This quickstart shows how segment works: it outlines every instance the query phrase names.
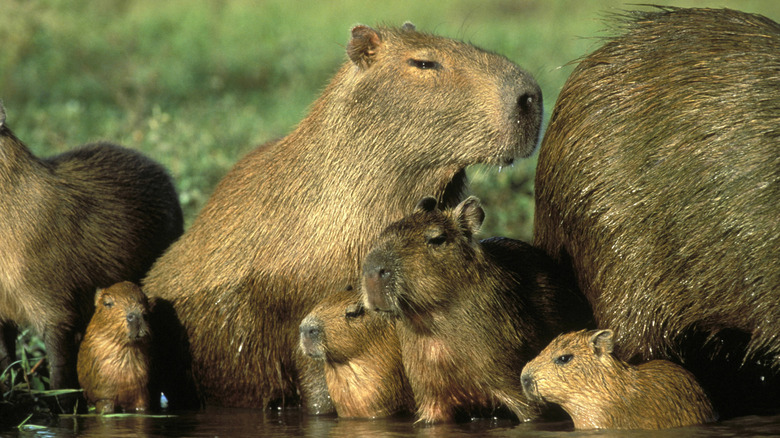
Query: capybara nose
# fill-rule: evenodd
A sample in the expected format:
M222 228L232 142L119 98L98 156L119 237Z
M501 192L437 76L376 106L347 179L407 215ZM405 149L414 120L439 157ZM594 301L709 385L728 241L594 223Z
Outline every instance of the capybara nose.
M393 280L393 272L387 265L379 252L372 252L367 257L363 266L363 290L367 307L373 310L380 310L384 311L391 310L386 296L391 288Z
M320 343L323 331L323 323L319 318L311 317L307 317L302 322L299 328L301 341L301 342Z
M523 389L526 394L530 394L533 393L534 381L532 374L526 372L521 375L521 382Z
M149 334L150 332L146 318L139 312L128 312L126 315L126 319L128 327L128 334L131 339L136 339L141 338Z

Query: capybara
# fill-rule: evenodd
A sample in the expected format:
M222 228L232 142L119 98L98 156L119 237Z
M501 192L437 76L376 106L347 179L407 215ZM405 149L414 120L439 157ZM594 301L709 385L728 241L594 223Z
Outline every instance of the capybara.
M190 228L156 263L142 284L147 295L169 301L185 330L190 347L192 375L206 404L262 407L300 403L296 395L301 387L306 405L307 375L301 376L302 368L317 365L298 351L298 325L325 295L359 282L359 265L373 239L391 222L400 218L422 197L432 193L442 205L457 205L466 186L465 167L475 163L503 165L534 151L541 123L541 92L533 77L505 58L458 41L423 33L408 23L401 28L354 26L346 50L348 58L299 125L288 136L259 147L240 160L220 183ZM166 395L172 404L179 398L170 386Z
M327 296L305 317L300 326L300 347L303 353L323 364L326 384L336 412L341 417L359 417L366 418L385 417L395 413L414 413L414 400L403 367L400 347L393 323L375 313L365 311L360 293L350 289Z
M576 429L657 429L699 424L714 421L717 417L707 396L692 374L682 367L666 360L655 360L636 366L632 366L612 355L614 343L612 329L584 330L563 334L554 339L536 358L526 364L522 371L523 389L528 397L558 404L571 416Z
M37 159L7 126L5 110L0 106L0 242L0 327L3 341L0 345L0 368L13 361L16 326L31 326L43 338L49 362L52 388L77 388L76 363L77 348L76 337L82 335L92 312L95 290L125 280L140 281L155 260L182 232L182 213L174 185L166 170L157 163L135 151L107 143L90 144L47 159Z
M148 322L149 314L149 302L139 286L131 282L121 282L104 289L98 290L95 300L95 311L89 323L78 353L78 378L88 402L94 404L98 413L113 413L117 407L128 411L147 411L150 406L149 378L150 374L151 342L152 336Z
M663 8L629 14L619 25L623 32L580 61L558 96L540 151L537 170L534 244L571 269L580 289L591 301L597 326L616 330L616 354L623 360L662 358L679 360L698 377L722 415L729 416L723 402L740 411L752 401L780 406L780 386L775 385L780 367L780 201L780 25L764 17L726 9Z
M534 418L538 411L524 398L519 370L559 333L586 326L591 317L584 297L579 297L545 254L525 243L508 238L474 239L485 217L478 198L469 197L452 210L440 211L435 198L425 198L418 203L414 213L391 225L382 233L363 263L363 288L366 307L395 319L405 370L414 394L419 420L423 422L455 421L507 408L522 422Z

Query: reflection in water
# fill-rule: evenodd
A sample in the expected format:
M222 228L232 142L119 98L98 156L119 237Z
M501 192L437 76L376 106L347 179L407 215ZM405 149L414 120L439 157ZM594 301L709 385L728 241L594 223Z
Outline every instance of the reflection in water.
M700 426L654 431L573 431L571 421L529 423L516 425L510 422L483 420L465 424L417 425L409 418L397 418L370 420L358 419L341 419L329 416L309 416L294 408L283 411L262 411L246 409L208 408L202 411L163 416L99 416L61 417L55 426L25 430L24 436L52 437L69 436L89 437L93 436L130 437L172 436L191 437L218 437L251 436L275 438L282 437L353 437L357 436L374 438L393 437L422 437L426 438L487 436L492 437L560 437L570 438L591 437L646 437L650 438L693 437L737 437L751 435L780 436L780 415L741 417L722 422ZM0 431L3 436L13 436L15 431Z

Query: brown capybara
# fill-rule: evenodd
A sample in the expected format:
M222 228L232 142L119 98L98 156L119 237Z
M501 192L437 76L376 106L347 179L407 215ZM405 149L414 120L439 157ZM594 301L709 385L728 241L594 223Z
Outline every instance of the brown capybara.
M580 61L561 91L540 150L537 172L534 244L571 269L579 287L591 302L597 326L613 328L617 333L616 354L623 360L669 358L682 361L699 379L724 417L780 404L780 256L780 170L780 25L764 17L725 9L664 8L629 14L619 26L623 32Z
M559 405L572 417L576 429L658 429L700 424L713 421L717 418L709 399L692 374L680 366L666 360L655 360L636 366L632 366L612 355L614 343L612 329L584 330L563 334L554 339L536 358L526 364L522 371L521 379L525 393L531 399L539 399Z
M121 282L104 289L98 290L95 300L95 311L87 328L85 336L78 353L78 379L88 403L94 404L98 413L113 413L117 407L128 411L147 411L150 406L149 378L150 374L151 342L152 336L148 322L149 312L149 304L147 298L138 285L131 282Z
M322 363L328 391L337 414L341 417L371 418L384 417L398 413L414 413L414 400L403 367L400 347L393 323L373 312L365 312L360 293L350 289L325 297L303 320L300 326L300 348L304 354Z
M586 301L575 292L544 253L522 242L505 238L496 238L479 241L474 238L482 223L485 214L477 198L469 197L452 210L438 210L436 198L425 198L418 203L414 213L391 225L382 233L363 264L363 292L366 306L395 319L405 370L414 394L419 420L425 422L453 421L508 408L521 422L534 418L538 412L524 397L519 372L523 364L534 357L552 338L562 332L586 326L590 319Z
M0 327L3 341L0 345L0 368L13 361L16 326L31 326L43 339L48 357L53 388L79 388L76 374L77 336L83 333L93 309L94 290L124 280L139 281L165 248L182 233L182 212L172 180L162 166L137 152L107 143L90 144L47 159L37 159L7 127L5 110L0 106L0 260Z
M423 33L408 23L401 28L354 26L346 51L348 59L295 130L286 137L259 147L240 160L219 184L191 227L157 262L143 282L146 294L169 302L186 331L193 379L207 404L262 407L297 404L300 389L306 405L322 403L306 399L308 375L301 369L317 365L298 351L298 325L324 296L359 282L359 265L373 239L391 222L401 218L421 197L432 193L442 205L456 205L466 186L465 167L475 163L504 165L535 150L541 119L541 92L533 77L505 58L458 41ZM171 404L181 399L170 386L166 395Z

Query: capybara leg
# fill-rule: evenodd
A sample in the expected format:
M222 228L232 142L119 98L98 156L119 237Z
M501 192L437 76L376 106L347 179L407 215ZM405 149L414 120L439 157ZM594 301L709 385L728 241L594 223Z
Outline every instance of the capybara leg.
M107 414L114 413L115 409L113 400L104 399L98 400L95 404L96 412L99 414Z
M76 367L77 351L74 335L70 329L60 326L51 326L46 329L44 336L44 342L50 367L50 388L55 389L79 389ZM85 412L86 404L84 397L79 393L57 395L57 407L64 413L72 413L75 405L80 411Z
M10 322L2 322L0 325L0 374L15 361L15 345L18 332L16 325Z

